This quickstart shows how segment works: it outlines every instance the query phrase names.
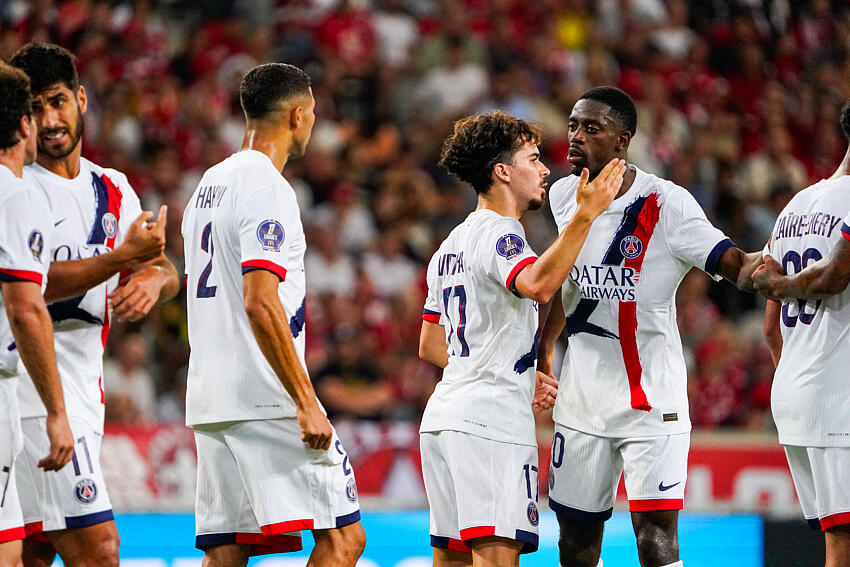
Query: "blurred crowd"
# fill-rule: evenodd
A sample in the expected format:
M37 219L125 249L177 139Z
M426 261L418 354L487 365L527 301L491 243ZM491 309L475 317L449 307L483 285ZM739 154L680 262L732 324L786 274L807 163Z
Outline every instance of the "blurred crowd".
M287 165L285 174L297 192L308 237L307 363L320 397L333 418L418 419L440 371L416 358L424 290L424 268L440 240L475 207L474 191L452 180L435 165L441 142L458 116L499 109L541 124L547 136L542 149L553 180L568 172L566 119L579 94L595 85L617 85L633 95L638 107L639 125L628 155L633 163L690 189L712 220L746 251L763 248L780 208L801 188L833 173L847 146L836 123L841 104L850 97L850 11L846 2L823 0L216 0L204 1L8 0L0 3L0 54L6 59L28 40L57 42L75 52L88 97L83 154L97 163L126 172L147 210L169 204L167 253L180 270L183 255L180 229L183 207L204 170L240 146L243 126L237 91L242 74L257 63L279 60L299 65L311 75L318 119L306 156ZM678 296L678 315L689 364L692 419L697 427L771 428L769 401L773 367L761 333L763 302L693 270L684 280ZM184 293L156 309L143 323L115 328L104 373L108 422L131 423L182 420L188 350ZM523 219L533 247L541 252L556 234L549 212L544 209Z

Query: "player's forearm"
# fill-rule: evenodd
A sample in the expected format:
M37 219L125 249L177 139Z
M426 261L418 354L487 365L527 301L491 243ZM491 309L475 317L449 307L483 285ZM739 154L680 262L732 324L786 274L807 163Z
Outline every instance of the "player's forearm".
M578 255L589 233L593 218L580 210L573 218L554 242L538 259L535 263L523 269L517 277L515 283L517 290L524 295L540 303L548 303L566 279L574 266Z
M303 368L296 352L290 329L286 323L287 319L286 314L276 297L269 299L255 299L250 301L246 298L245 310L255 338L263 354L272 367L276 375L299 409L317 403L317 398L311 382Z
M52 302L78 296L107 280L117 273L132 267L132 263L119 248L107 253L85 259L62 261L55 261L50 264L47 287L44 294L45 301Z
M821 260L794 275L778 279L775 285L776 296L785 298L789 297L811 299L820 299L843 292L850 280L850 268L833 261Z
M780 311L781 307L779 303L768 299L765 312L764 331L766 340L775 368L778 364L780 359L783 342L779 325Z
M731 247L724 251L718 262L717 269L717 274L730 282L742 291L749 292L755 291L753 280L753 274L758 267L763 263L762 252L755 252L747 254L737 247Z
M31 297L19 297L8 301L10 298L4 285L4 295L7 299L6 312L19 354L49 415L64 415L65 411L64 397L56 363L53 339L52 321L40 293L39 287Z
M553 371L554 355L554 348L557 341L561 335L565 326L565 318L563 306L560 294L556 294L553 298L539 339L537 369L550 375Z

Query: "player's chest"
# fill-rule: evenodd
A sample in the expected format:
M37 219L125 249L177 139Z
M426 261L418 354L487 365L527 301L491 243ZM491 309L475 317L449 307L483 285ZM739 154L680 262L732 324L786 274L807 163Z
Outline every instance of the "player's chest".
M119 231L119 221L116 205L110 207L108 202L99 201L93 188L84 185L68 190L55 190L47 194L52 214L54 226L51 239L52 261L61 261L89 258L107 252L113 248Z

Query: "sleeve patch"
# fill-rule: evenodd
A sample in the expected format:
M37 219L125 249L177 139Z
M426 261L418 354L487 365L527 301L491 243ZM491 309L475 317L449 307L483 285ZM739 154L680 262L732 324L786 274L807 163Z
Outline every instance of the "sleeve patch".
M257 237L265 251L270 251L279 252L282 244L284 240L285 234L283 227L279 222L273 219L269 219L260 223L257 230Z
M522 253L525 247L525 242L521 237L515 234L510 233L500 237L496 245L496 250L499 255L509 260L511 260Z
M41 256L44 246L44 238L42 232L35 228L29 235L28 240L28 245L33 257L36 261L41 262Z

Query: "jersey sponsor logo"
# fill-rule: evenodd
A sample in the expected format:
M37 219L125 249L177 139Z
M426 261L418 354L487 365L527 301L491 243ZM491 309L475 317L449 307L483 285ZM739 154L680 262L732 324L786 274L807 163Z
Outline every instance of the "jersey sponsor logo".
M41 263L41 256L44 246L44 237L40 230L35 229L29 234L28 241L28 246L35 260Z
M74 488L74 496L81 504L90 504L97 499L97 488L95 482L91 479L85 478L77 482Z
M643 244L639 238L633 235L628 235L621 240L620 245L620 250L624 257L628 259L635 259L643 252Z
M520 236L511 233L501 236L496 245L496 250L499 255L502 256L508 260L511 260L521 254L525 247L524 241Z
M355 479L351 478L347 481L345 491L346 489L346 496L349 501L353 503L357 501L358 495Z
M538 526L539 520L539 512L535 502L530 502L527 507L527 516L529 523L533 526Z
M680 484L681 484L681 481L675 483L670 485L664 485L662 480L658 486L659 491L666 491L671 489Z
M284 240L284 229L280 223L273 219L269 219L261 222L257 230L257 236L264 250L278 252L280 251L280 247Z
M118 221L114 214L110 212L106 212L101 218L101 222L103 230L107 238L113 238L117 233L118 225Z

